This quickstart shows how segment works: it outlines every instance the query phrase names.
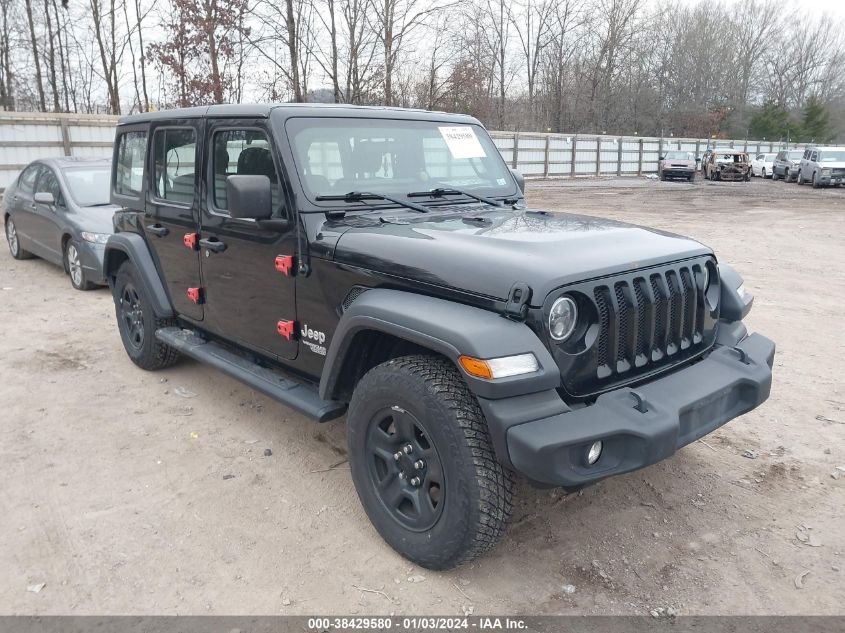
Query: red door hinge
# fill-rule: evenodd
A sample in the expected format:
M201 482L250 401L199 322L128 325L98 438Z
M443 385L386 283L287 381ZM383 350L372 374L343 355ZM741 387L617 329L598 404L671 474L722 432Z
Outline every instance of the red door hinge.
M188 233L183 236L183 242L184 246L192 250L198 250L198 241L199 237L198 233Z
M195 304L201 304L204 302L204 298L202 288L196 287L188 288L186 293L188 298Z
M281 320L277 322L277 333L281 336L285 337L289 342L293 339L295 335L295 321L287 321Z
M290 276L294 266L294 257L289 255L280 255L275 258L275 269L282 273L286 276Z

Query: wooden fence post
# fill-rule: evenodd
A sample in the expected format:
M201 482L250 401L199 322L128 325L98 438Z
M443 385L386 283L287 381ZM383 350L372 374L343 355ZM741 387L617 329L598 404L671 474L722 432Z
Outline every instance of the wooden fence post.
M519 134L515 133L513 137L513 143L512 166L513 170L518 168L518 148Z
M596 155L595 174L597 177L601 175L601 142L602 138L596 135Z
M617 142L618 145L617 150L617 170L616 174L619 178L622 174L622 158L623 150L622 152L623 141L623 137L618 137Z
M544 177L548 178L549 174L549 170L550 156L549 157L550 149L550 136L547 134L545 138L544 166Z
M577 136L573 136L572 139L571 154L571 158L570 173L571 177L575 177L576 175L577 144Z
M643 157L644 145L644 141L640 137L638 145L639 145L638 150L638 164L637 175L642 176Z
M65 156L72 156L72 150L68 125L67 119L63 117L60 117L60 123L62 139L63 150Z

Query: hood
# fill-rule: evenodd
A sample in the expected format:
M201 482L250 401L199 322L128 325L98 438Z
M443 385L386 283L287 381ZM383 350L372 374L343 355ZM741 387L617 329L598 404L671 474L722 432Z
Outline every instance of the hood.
M113 220L113 214L120 209L119 205L109 205L90 207L81 207L74 205L72 214L68 214L68 220L73 224L81 231L106 234L112 234L114 231Z
M381 223L376 213L358 217L343 229L341 220L331 228L340 233L334 252L336 261L388 274L504 300L515 282L526 282L533 290L531 305L541 305L548 293L567 284L706 254L713 252L694 240L649 228L583 215L526 210L515 211L480 207L464 213L426 216L403 214L393 222Z
M845 169L845 161L832 161L828 162L823 162L819 163L820 169Z
M696 160L678 159L665 159L660 162L663 167L669 166L696 167Z

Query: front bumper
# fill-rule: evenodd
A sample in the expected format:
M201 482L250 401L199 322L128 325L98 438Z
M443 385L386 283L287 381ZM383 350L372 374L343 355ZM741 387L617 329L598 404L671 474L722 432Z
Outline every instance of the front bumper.
M510 427L507 432L507 448L510 460L517 471L538 484L575 488L653 464L672 455L678 449L711 432L735 417L753 409L766 400L770 393L775 343L759 334L752 334L733 347L717 347L705 359L674 373L634 388L622 388L602 395L590 406ZM604 442L601 457L593 466L586 465L585 455L590 445L597 440Z
M695 174L694 168L676 168L664 168L662 172L663 176L669 178L689 178Z
M79 246L80 262L83 268L86 280L101 285L107 285L107 281L104 276L103 269L105 246L104 244L95 243L79 240Z

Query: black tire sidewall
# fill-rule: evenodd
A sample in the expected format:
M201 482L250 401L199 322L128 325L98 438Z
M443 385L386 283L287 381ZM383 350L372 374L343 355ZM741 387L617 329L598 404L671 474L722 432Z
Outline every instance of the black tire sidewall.
M81 269L81 273L82 279L79 285L75 283L71 274L68 258L68 251L71 245L76 249L78 257L80 256L79 245L73 240L71 239L67 241L63 250L63 262L65 270L66 271L71 282L72 287L77 290L88 290L93 286L86 280L84 268ZM81 266L81 260L80 262L80 268Z
M156 353L155 348L155 315L145 287L139 282L135 269L127 263L121 266L115 278L113 290L113 297L120 336L127 354L134 363L143 368L147 368L154 361ZM126 285L131 283L138 295L143 315L144 340L140 348L136 348L130 341L126 326L121 315L120 298Z
M20 236L16 228L17 244L17 252L13 252L9 238L9 226L10 222L14 227L14 221L12 217L8 217L4 224L4 234L6 241L7 246L9 249L10 253L14 259L21 259L22 248L20 241Z
M480 497L472 455L452 411L444 405L442 397L419 377L401 366L390 372L384 365L373 370L359 383L351 402L347 419L347 434L350 465L353 481L364 509L376 529L386 542L401 554L428 568L437 569L447 568L470 546L474 522L477 518ZM413 414L429 432L431 443L437 450L444 474L444 507L436 524L428 531L414 532L399 524L385 509L373 488L367 465L366 436L370 422L378 411L396 405Z

